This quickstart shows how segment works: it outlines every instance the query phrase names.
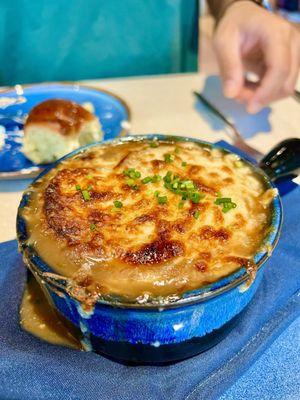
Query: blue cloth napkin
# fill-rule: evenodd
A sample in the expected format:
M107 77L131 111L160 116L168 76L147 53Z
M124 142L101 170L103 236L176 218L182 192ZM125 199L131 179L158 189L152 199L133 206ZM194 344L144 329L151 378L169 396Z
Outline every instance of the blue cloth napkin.
M299 293L300 285L300 188L293 184L283 197L284 220L281 238L277 247L267 265L262 283L250 305L237 326L225 339L213 348L197 356L174 365L162 367L147 366L135 367L124 366L93 353L86 353L47 344L22 331L19 326L18 310L26 274L21 257L18 253L16 240L0 244L0 399L62 399L91 400L95 399L150 400L154 399L173 400L216 399L230 387L258 358L278 336L300 313Z

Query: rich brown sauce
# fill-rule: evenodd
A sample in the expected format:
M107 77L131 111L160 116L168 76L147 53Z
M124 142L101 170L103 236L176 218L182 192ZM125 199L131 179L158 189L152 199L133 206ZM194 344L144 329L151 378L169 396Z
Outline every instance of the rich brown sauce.
M20 308L20 323L22 328L29 333L43 340L52 344L70 347L76 349L82 349L79 337L80 336L75 327L72 326L60 316L56 312L49 303L41 288L32 275L26 284Z

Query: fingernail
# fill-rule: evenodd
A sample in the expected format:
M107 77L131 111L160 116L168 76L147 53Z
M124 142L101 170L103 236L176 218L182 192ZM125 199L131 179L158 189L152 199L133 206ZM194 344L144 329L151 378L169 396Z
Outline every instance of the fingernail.
M224 93L225 97L230 98L232 98L236 96L237 94L237 85L235 81L233 80L226 80L224 84Z
M262 104L261 104L258 102L253 102L248 105L247 110L249 113L254 114L258 113L263 108Z

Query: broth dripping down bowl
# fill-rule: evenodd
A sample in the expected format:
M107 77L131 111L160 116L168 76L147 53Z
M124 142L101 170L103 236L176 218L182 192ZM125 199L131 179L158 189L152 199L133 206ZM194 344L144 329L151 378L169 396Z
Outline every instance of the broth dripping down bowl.
M54 308L81 331L86 349L95 351L120 362L139 364L163 364L178 361L202 352L219 342L234 326L243 311L252 299L262 279L265 261L269 258L279 238L282 220L282 208L280 198L274 185L264 170L221 147L195 139L162 135L144 135L124 138L87 146L65 156L37 177L24 193L19 207L17 219L17 233L20 250L26 264L42 288ZM152 197L131 210L131 214L142 210L155 199L158 209L157 213L168 214L167 202L174 210L174 198L179 194L175 213L184 212L187 217L182 226L172 225L171 231L177 228L176 236L185 235L184 226L200 224L204 203L211 204L219 218L230 218L239 207L231 199L225 198L219 193L209 192L210 188L204 184L191 180L182 180L169 172L145 177L135 168L130 167L131 157L138 157L148 151L155 153L160 146L165 146L168 152L162 159L154 163L154 167L162 170L175 168L173 162L184 169L188 163L181 162L180 153L193 146L206 156L229 160L230 164L245 168L251 172L266 194L266 226L260 233L260 240L252 256L247 258L236 257L223 267L205 271L210 262L210 255L203 256L198 266L199 276L190 260L194 257L191 244L169 239L170 229L160 225L159 238L164 244L139 245L140 233L136 223L127 229L128 237L123 235L119 240L139 249L135 251L123 250L114 245L113 250L116 255L113 263L108 263L103 252L97 253L97 262L94 268L95 257L85 250L96 252L101 248L107 249L118 233L106 221L104 214L95 213L91 199L112 203L111 215L115 219L126 218L126 209L128 196L149 196L148 187L154 183ZM99 155L108 162L122 146L133 146L129 156L123 157L115 167L120 172L109 175L111 171L107 168L108 181L102 185L110 184L115 177L123 184L123 200L115 199L99 190L94 192L92 176L86 166L95 163L105 176L105 166L101 169L97 163ZM299 143L296 138L282 143L279 151L273 150L260 164L274 179L299 168ZM217 236L217 244L226 239L226 230L201 227L207 244ZM83 221L92 215L95 221L88 219L89 231L85 231L72 220L73 204ZM61 192L70 190L58 176L71 182L71 199L76 199L74 204L62 202ZM43 231L34 229L47 217L55 224ZM62 236L58 240L48 244L45 240L50 230ZM146 230L148 219L144 217L139 219ZM71 213L65 221L66 214L61 214L62 209ZM155 189L168 190L168 196ZM68 246L64 245L65 235L68 235ZM233 180L238 173L233 169L229 174L233 173ZM171 264L178 259L182 260L180 264ZM194 172L200 173L201 168L194 168ZM151 218L157 222L157 216L152 214ZM89 263L82 262L82 254ZM82 170L84 174L84 187L82 183ZM48 200L44 202L44 189ZM99 241L89 242L89 237ZM83 170L77 167L83 162ZM90 276L90 264L94 272ZM141 165L145 164L146 159L142 159ZM149 241L153 232L149 231ZM88 186L86 179L92 181Z

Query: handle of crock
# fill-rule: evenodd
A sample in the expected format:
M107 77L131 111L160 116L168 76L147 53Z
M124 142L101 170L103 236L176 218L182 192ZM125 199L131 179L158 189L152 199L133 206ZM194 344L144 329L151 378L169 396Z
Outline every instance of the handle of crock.
M292 175L298 175L300 172L300 138L291 138L283 141L278 144L260 161L259 165L266 173L273 182L279 178L280 178Z

